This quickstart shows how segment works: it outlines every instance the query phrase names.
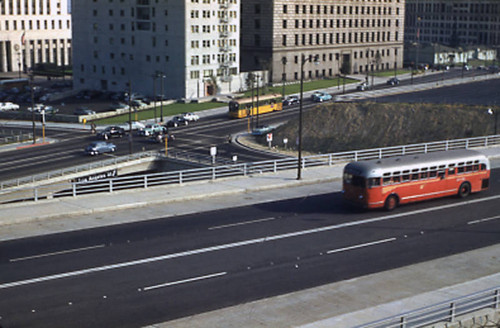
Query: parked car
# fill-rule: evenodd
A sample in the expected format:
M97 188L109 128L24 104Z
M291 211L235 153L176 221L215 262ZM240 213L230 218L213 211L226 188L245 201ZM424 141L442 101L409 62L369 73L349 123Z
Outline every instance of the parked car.
M371 89L371 87L368 83L364 82L363 82L357 86L357 90L359 91L363 91Z
M333 96L329 94L324 92L317 92L313 94L313 98L312 98L314 102L322 102L332 100Z
M398 78L394 77L393 77L388 80L387 81L387 85L392 85L390 86L398 85L400 84L400 80Z
M262 125L252 130L251 134L255 136L260 136L268 133L274 129L273 127L266 125Z
M41 112L41 110L46 106L43 104L36 104L35 103L34 108L30 106L31 107L27 107L27 110L31 112L31 111L40 112Z
M300 102L300 100L298 96L289 96L283 101L283 105L288 106L301 103Z
M85 153L92 156L101 154L103 153L112 152L116 151L116 147L114 144L103 141L97 141L90 143L84 150Z
M191 122L195 122L200 119L198 115L194 113L188 112L189 113L184 113L182 116L186 121Z
M181 116L176 116L167 122L166 126L169 127L177 127L181 125L188 125L188 121Z
M147 124L143 129L139 131L139 135L146 136L150 136L154 134L155 133L162 133L166 132L167 129L163 126L155 123L156 124Z
M85 107L79 107L81 108L77 108L74 112L74 115L89 115L96 114L96 112L95 111Z
M20 106L14 103L10 102L1 102L0 105L0 111L10 111L19 110Z
M55 114L60 111L56 108L52 106L45 106L40 110L40 114L42 111L47 115L51 114Z
M110 138L117 137L121 138L125 135L125 131L122 127L118 126L109 126L104 129L105 130L100 131L97 135L98 138L101 138L106 140Z

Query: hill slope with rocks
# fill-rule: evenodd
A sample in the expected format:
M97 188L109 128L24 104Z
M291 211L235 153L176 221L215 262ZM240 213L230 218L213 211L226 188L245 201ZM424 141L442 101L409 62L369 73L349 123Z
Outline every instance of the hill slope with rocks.
M385 147L391 146L489 135L494 133L494 118L487 113L488 108L484 106L429 104L383 103L363 102L365 103L337 103L323 104L303 113L303 150L312 153L326 153L350 150ZM273 133L274 145L283 147L282 140L287 137L289 149L297 149L296 142L298 134L298 120L292 120L277 128ZM261 144L266 144L265 135L258 140Z

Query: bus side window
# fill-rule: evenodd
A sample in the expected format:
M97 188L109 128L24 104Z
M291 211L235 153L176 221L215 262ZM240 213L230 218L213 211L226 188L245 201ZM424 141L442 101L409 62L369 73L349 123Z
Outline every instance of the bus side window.
M370 188L380 186L380 178L370 178L368 181L368 187Z
M473 171L477 172L479 169L479 165L478 164L474 164L473 167Z
M448 170L448 175L454 175L456 173L455 170L455 166L454 164L450 164Z
M458 163L457 172L457 173L461 173L465 172L465 163L461 162L462 163Z
M445 172L444 170L440 170L438 173L438 175L441 180L445 178Z
M485 164L481 164L481 170L486 170L486 165Z
M411 180L410 179L410 175L408 170L404 170L406 171L403 171L402 180L403 182Z
M400 183L401 181L401 176L397 175L399 176L393 176L393 183Z
M429 174L430 179L431 178L435 178L437 175L437 171L430 171Z
M384 177L383 180L383 185L390 185L391 183L391 178L389 177Z

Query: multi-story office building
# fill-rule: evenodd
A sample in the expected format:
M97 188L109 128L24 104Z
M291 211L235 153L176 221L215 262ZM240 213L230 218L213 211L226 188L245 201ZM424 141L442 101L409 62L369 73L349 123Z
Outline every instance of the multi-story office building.
M469 45L479 45L493 47L500 45L500 1L496 0L406 0L405 37L405 41L409 43L435 43L442 44L454 47Z
M405 0L252 0L243 0L242 5L242 70L267 69L271 70L272 82L299 80L302 58L319 55L319 61L317 65L308 62L304 70L306 79L310 79L334 76L340 72L352 74L357 73L363 74L367 71L395 69L402 66L404 31L404 10Z
M128 91L130 81L132 91L150 95L156 91L156 95L163 94L168 98L180 98L193 99L237 89L239 81L233 77L239 73L239 31L240 9L238 0L93 0L93 1L73 1L74 86L79 89L93 89L115 91Z
M68 6L68 0L0 0L0 72L8 72L25 71L38 63L52 63L62 66L71 64L71 17Z

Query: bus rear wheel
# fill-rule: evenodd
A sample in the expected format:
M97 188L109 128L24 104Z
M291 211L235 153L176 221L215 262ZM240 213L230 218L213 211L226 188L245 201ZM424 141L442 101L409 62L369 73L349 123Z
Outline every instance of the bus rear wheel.
M458 196L461 198L465 198L470 195L471 190L471 186L469 182L465 182L461 184L458 192Z
M388 196L385 202L385 204L384 206L385 210L390 211L394 210L397 206L398 204L398 200L396 196L395 195L391 195L389 196Z

